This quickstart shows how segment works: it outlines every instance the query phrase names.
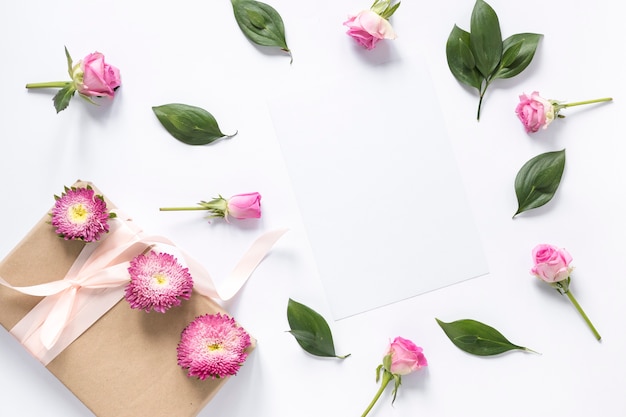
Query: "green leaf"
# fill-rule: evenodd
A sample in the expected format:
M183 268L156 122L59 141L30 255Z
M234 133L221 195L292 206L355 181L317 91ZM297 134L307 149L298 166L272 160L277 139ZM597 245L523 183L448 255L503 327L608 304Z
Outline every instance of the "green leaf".
M75 87L73 84L69 84L58 91L53 98L54 107L58 113L68 107L69 103L75 92Z
M250 41L258 45L272 47L278 47L286 52L290 53L286 40L283 20L276 10L268 4L252 0L231 0L235 18L241 30Z
M519 74L529 65L533 58L539 42L543 35L531 33L521 33L510 36L503 43L503 58L493 78L510 78Z
M73 67L73 62L67 47L64 47L65 51L66 59L67 60L68 72L69 76L73 79L73 70L72 65Z
M475 88L480 91L483 80L482 76L476 68L474 57L469 46L470 38L470 34L457 26L455 24L446 42L446 54L449 67L452 73L458 81L464 84Z
M562 150L544 153L533 158L524 164L518 173L515 180L515 190L518 202L518 208L513 217L522 212L542 206L549 202L553 197L559 186L565 166L565 149Z
M482 0L477 0L473 9L470 22L470 46L476 62L476 66L484 77L488 78L493 74L501 59L503 50L502 39L498 17L493 9L487 3Z
M523 42L522 40L519 41L512 44L507 48L503 48L503 53L502 58L500 62L499 69L506 68L512 64L515 60L521 49ZM497 77L498 72L497 71L495 76L494 74L494 78L498 78Z
M175 138L189 145L203 145L211 143L221 138L235 136L222 133L215 118L207 111L201 108L184 104L173 103L164 105L152 107L155 114L165 129Z
M477 321L469 319L464 319L446 323L436 319L437 322L454 345L460 349L471 354L482 356L488 356L497 355L512 350L516 350L533 351L528 348L516 345L510 342L497 330L492 327Z
M296 339L299 345L306 351L312 355L324 357L334 357L343 359L351 355L339 356L336 355L332 336L330 329L325 319L318 313L306 306L291 299L289 299L287 311L287 316L290 327L290 332Z

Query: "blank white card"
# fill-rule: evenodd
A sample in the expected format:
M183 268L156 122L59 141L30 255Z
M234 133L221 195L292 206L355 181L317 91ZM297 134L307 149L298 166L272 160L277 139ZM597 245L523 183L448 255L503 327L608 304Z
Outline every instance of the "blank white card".
M369 66L310 91L301 91L269 101L275 128L323 284L335 319L343 318L405 299L487 273L487 266L482 246L468 203L444 124L439 104L426 69L392 61L385 65Z

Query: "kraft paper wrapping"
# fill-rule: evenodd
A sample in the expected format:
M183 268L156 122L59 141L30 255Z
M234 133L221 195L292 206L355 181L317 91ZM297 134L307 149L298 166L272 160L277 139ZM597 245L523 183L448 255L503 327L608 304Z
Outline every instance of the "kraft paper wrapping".
M131 309L123 298L93 325L45 367L70 389L97 417L173 417L195 417L217 392L228 378L203 381L186 376L186 371L178 366L176 349L182 330L197 316L225 311L213 300L194 292L189 300L183 300L180 306L174 307L163 314ZM0 264L0 276L14 286L28 286L62 279L85 244L77 241L66 241L56 236L53 228L49 223L50 217L47 213ZM23 294L0 285L0 324L9 330L39 302L41 298ZM105 197L109 209L116 207ZM83 186L90 183L78 182L73 186ZM98 194L102 194L96 187L90 184Z

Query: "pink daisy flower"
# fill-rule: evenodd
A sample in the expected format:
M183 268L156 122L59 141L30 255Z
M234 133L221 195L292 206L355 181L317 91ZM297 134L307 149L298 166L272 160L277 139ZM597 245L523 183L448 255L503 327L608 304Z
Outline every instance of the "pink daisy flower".
M207 314L196 318L183 331L177 348L178 364L183 368L188 370L188 377L197 376L201 381L208 377L214 378L221 378L236 374L248 356L245 351L252 343L249 335L243 328L238 326L233 318L218 313L211 315Z
M109 229L108 219L117 216L113 213L109 213L104 198L100 195L96 195L93 189L89 186L80 188L74 187L71 188L65 187L65 192L60 196L54 196L56 202L50 214L52 218L51 224L56 228L55 232L66 240L83 240L86 242L90 242L99 240L102 233L107 233Z
M193 280L187 268L180 265L175 257L166 253L150 252L146 254L139 255L132 260L128 269L132 281L126 286L125 297L132 309L141 309L147 312L154 311L165 313L169 308L180 305L182 299L189 300L193 287Z

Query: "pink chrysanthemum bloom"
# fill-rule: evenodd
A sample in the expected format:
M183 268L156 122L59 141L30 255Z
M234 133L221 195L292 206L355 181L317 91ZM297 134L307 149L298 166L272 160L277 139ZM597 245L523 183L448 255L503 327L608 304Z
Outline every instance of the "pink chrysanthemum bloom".
M132 260L128 269L132 279L126 288L125 297L132 309L141 309L147 312L151 310L164 313L172 307L180 305L182 299L189 300L193 287L193 280L187 268L180 265L175 257L166 253L149 252L148 254L139 255Z
M83 240L86 242L90 242L99 240L101 234L109 231L108 219L117 216L113 213L109 213L106 203L101 195L96 195L93 189L89 186L81 188L73 187L65 187L65 191L60 197L55 195L54 197L56 201L55 205L50 213L52 217L51 223L56 229L57 234L67 240Z
M212 379L225 377L236 374L247 357L246 349L251 345L251 340L249 335L243 328L238 326L233 318L218 313L212 315L208 314L198 317L183 330L177 349L178 363L182 368L188 369L188 377L196 376L201 380L211 377Z

